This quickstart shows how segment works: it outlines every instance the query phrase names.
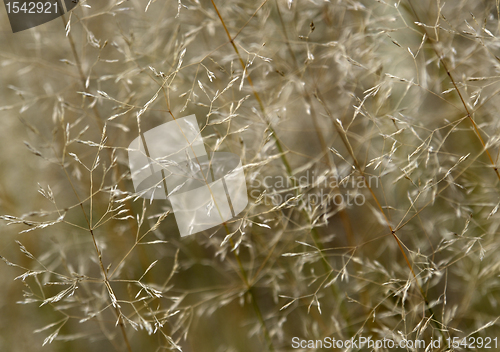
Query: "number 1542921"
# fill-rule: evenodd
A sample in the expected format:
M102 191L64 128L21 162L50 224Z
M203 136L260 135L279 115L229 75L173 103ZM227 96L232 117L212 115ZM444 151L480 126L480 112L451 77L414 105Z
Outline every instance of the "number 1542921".
M56 2L52 3L48 1L46 2L41 1L39 2L26 2L22 3L15 1L5 1L6 8L8 13L12 13L17 14L17 13L30 14L40 14L44 13L48 14L53 13L58 13L59 9L58 8L58 3Z

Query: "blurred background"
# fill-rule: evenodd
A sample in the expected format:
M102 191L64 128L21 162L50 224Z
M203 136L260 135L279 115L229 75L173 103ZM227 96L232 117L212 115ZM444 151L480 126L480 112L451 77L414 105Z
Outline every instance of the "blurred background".
M499 322L498 234L500 197L498 164L499 132L500 7L498 1L356 1L124 0L82 0L72 11L45 24L13 34L5 7L0 6L0 215L0 257L0 351L165 351L293 351L292 337L307 340L370 337L398 341L442 339L441 350L498 350ZM195 113L207 151L228 151L239 155L244 166L249 198L247 209L226 224L186 237L180 237L169 200L140 199L134 191L128 164L127 146L143 131ZM466 337L469 345L446 344Z

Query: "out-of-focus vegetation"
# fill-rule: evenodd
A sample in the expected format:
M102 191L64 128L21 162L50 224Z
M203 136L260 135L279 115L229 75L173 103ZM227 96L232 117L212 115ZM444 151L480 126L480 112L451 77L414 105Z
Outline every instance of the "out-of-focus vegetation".
M158 351L176 349L186 351L292 351L292 338L310 339L371 337L404 340L498 336L500 190L498 164L499 146L500 14L499 1L324 1L90 0L81 2L72 12L41 26L12 35L4 8L0 12L0 112L1 116L0 193L0 253L6 265L0 266L0 351ZM235 152L243 161L250 201L245 211L225 225L181 239L168 201L138 199L132 184L126 148L140 133L175 118L196 114L207 150ZM475 350L443 344L440 350Z

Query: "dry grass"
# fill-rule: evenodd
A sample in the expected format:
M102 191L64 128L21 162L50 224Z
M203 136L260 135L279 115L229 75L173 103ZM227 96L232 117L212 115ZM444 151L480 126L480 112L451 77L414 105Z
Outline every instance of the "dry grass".
M292 336L306 339L369 337L402 340L498 336L498 237L500 197L498 104L500 13L499 2L410 0L387 3L380 1L202 1L90 0L82 2L68 17L13 35L3 14L0 56L2 135L0 198L2 259L0 301L0 350L136 351L140 350L231 351L292 350ZM208 151L229 151L240 156L244 164L250 202L245 212L225 225L181 239L168 201L139 199L133 190L126 148L141 131L195 113ZM443 344L441 350L467 350ZM337 201L352 196L350 204Z

